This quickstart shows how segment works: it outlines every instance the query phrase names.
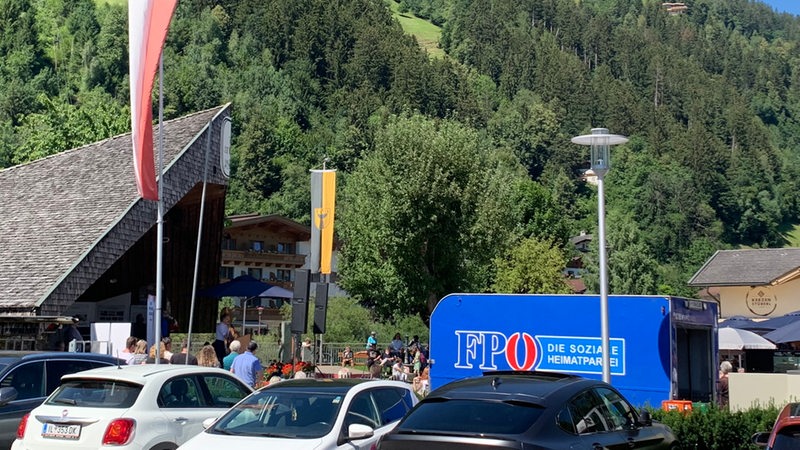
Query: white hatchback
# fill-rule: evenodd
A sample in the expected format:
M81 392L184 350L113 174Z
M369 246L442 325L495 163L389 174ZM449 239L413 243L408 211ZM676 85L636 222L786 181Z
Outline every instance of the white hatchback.
M279 449L283 450L302 449L328 450L333 449L374 449L379 438L394 428L399 421L418 401L409 384L397 381L349 379L296 379L270 385L252 394L210 425L208 429L181 446L179 450L200 450L230 448L241 450Z
M203 430L203 420L222 413L251 393L252 389L230 373L221 369L186 365L142 365L100 368L62 377L61 385L39 406L21 420L12 450L37 450L46 449L95 450L106 446L122 450L172 450Z

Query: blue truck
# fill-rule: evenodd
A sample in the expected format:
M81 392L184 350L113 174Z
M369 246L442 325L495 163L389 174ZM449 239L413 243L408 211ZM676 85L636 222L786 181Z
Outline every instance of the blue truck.
M441 300L432 314L430 331L431 387L435 388L454 380L495 370L531 370L568 373L601 380L603 366L600 298L596 295L451 294ZM665 296L641 296L613 295L608 298L610 366L611 383L636 405L658 407L666 400L683 400L695 402L712 402L715 397L718 361L717 327L718 307L716 302Z

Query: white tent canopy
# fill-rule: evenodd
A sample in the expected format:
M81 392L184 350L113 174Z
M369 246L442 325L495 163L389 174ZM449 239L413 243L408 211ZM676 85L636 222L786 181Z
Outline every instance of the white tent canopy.
M742 350L763 349L768 350L777 348L775 344L753 332L742 329L727 327L723 327L718 329L719 350Z

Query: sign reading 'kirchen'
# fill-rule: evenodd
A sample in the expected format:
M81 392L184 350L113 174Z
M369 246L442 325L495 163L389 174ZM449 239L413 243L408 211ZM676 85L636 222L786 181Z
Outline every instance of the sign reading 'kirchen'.
M747 308L754 314L760 316L767 316L774 312L777 307L777 298L769 287L758 286L752 288L747 292L745 300Z

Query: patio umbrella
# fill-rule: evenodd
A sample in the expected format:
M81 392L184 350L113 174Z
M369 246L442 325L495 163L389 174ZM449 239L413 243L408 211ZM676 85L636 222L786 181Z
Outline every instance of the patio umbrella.
M800 341L800 319L774 330L764 335L763 337L768 339L773 342L778 343L785 343L789 342Z
M760 335L762 335L767 332L772 331L772 328L761 326L762 322L757 322L747 316L736 315L728 318L719 323L719 328L727 327L747 330L752 331Z
M718 324L720 328L727 327L733 328L744 329L748 328L749 326L753 326L756 322L749 318L741 315L737 315L728 318Z
M775 330L784 326L795 322L800 321L800 311L795 311L786 314L782 316L776 317L757 323L760 328L771 330Z
M249 275L241 275L231 280L220 284L200 291L199 295L202 296L219 298L226 297L257 297L263 292L276 286L265 283ZM242 303L242 327L241 332L244 333L246 324L246 301Z
M294 297L294 292L284 288L276 285L272 285L267 289L262 292L257 296L262 297L285 298L289 299Z
M263 282L249 275L241 275L227 282L201 290L199 296L220 298L225 297L257 297L263 292L274 286Z
M728 327L718 328L719 350L740 350L763 349L776 349L775 344L755 333L746 330Z

